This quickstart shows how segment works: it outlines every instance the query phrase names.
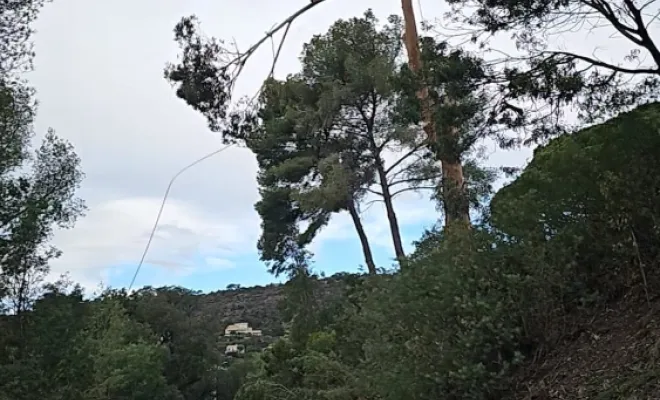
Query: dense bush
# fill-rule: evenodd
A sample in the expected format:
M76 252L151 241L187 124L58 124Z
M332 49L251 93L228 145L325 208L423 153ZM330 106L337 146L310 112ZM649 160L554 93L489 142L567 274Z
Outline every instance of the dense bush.
M554 140L547 146L537 149L533 160L517 180L500 191L492 201L493 223L501 231L507 234L510 240L524 246L536 246L544 249L547 262L559 271L564 282L573 286L565 294L567 303L583 302L595 293L612 298L639 281L641 271L651 266L658 256L660 201L660 134L660 105L656 103L643 106L602 124Z
M492 388L499 385L502 377L523 358L518 346L525 334L523 323L532 293L536 292L540 284L528 270L528 266L536 264L534 259L512 259L505 244L492 248L497 239L483 230L450 234L437 244L436 248L421 261L410 265L408 269L369 299L369 311L381 314L382 321L390 321L366 341L366 354L370 368L379 381L388 383L382 395L394 399L410 398L429 399L441 398L454 399L478 399Z

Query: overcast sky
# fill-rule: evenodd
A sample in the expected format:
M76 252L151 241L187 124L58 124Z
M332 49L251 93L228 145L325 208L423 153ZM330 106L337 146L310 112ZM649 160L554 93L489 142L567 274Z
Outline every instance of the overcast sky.
M55 241L65 254L53 264L54 275L69 271L73 279L91 288L103 283L118 287L128 285L157 214L168 181L182 167L221 145L220 138L209 132L202 117L178 99L162 75L165 62L176 60L177 50L171 30L183 15L196 14L201 19L203 30L210 35L235 40L243 49L256 40L269 28L305 4L305 0L231 2L224 0L118 0L112 1L58 0L46 6L36 25L36 70L28 77L37 90L40 103L37 129L41 134L50 126L76 146L86 177L80 195L86 200L90 210L74 229L57 233ZM178 284L204 290L217 290L233 282L246 286L273 282L255 253L260 221L252 206L258 198L255 179L256 162L248 150L232 148L188 171L175 182L145 267L137 281L138 285ZM276 71L279 77L298 70L300 48L313 34L322 33L336 20L360 15L370 7L382 21L392 13L400 14L399 0L329 0L297 21L288 37ZM356 271L362 259L353 229L345 216L338 216L313 244L317 269L331 273L344 270ZM439 217L432 204L424 199L410 197L399 200L398 209L405 240L408 244ZM392 253L383 212L375 205L365 217L380 265L390 265ZM268 72L272 53L268 44L250 61L238 86L238 94L253 93ZM512 152L496 152L489 163L493 165L521 165L530 157L531 149ZM421 5L425 18L440 16L445 11L440 0L421 0Z

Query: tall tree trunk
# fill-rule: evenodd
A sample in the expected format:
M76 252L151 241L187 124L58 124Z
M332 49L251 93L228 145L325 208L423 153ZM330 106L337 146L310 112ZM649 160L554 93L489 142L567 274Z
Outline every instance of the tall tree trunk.
M465 187L463 170L459 154L448 157L441 154L439 156L441 163L443 178L443 197L445 217L445 227L452 225L456 222L461 222L466 225L470 226L469 209ZM408 57L409 66L412 71L418 74L422 72L422 63L413 5L411 0L402 0L402 5L404 21L404 41ZM429 96L429 89L424 82L421 89L417 92L417 96L421 103L423 127L428 139L430 147L435 147L437 142L436 128L434 122L432 100ZM447 131L447 135L451 136L452 141L456 140L459 133L457 127L450 127Z
M402 261L405 256L405 253L403 248L400 230L393 204L393 200L387 178L384 165L383 164L379 157L376 158L376 167L379 178L383 199L385 206L395 253L395 255L398 261Z
M443 204L443 208L445 215L445 227L458 222L468 227L470 226L469 207L469 201L467 196L462 165L459 157L457 162L447 162L441 159L442 172ZM457 129L452 127L452 130L457 131ZM457 137L457 132L453 134Z
M348 205L348 210L353 222L359 237L360 242L362 247L363 253L368 270L369 274L374 275L377 273L376 268L368 239L361 220L356 208L355 203L351 200Z

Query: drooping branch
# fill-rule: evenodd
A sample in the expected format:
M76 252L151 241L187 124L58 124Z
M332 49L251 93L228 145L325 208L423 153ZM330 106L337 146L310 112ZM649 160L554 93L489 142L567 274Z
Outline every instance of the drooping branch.
M259 40L244 51L228 49L221 40L206 37L200 33L197 18L193 16L183 18L174 29L175 39L182 50L177 64L168 64L165 69L165 77L176 89L177 96L183 100L205 117L211 130L224 133L222 135L236 140L238 130L245 129L244 125L249 125L254 117L245 110L229 113L228 111L232 104L234 88L246 64L261 46L279 32L284 31L273 57L272 63L265 81L272 77L284 43L291 26L296 19L325 0L315 0L298 10L264 34ZM252 98L256 98L264 86Z
M575 53L560 51L548 51L540 53L543 55L547 55L548 59L553 58L558 58L562 57L565 59L563 63L569 62L575 60L583 61L593 66L604 68L614 72L630 74L656 74L660 73L660 66L656 66L655 68L629 68L616 65L599 60L595 58L581 55Z

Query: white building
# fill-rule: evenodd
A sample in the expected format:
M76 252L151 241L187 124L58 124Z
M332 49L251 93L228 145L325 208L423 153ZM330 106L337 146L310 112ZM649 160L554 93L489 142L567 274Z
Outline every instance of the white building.
M235 344L230 344L232 345L227 345L225 351L225 355L234 354L243 354L245 350L243 345Z
M255 330L250 327L248 323L244 322L240 322L242 323L231 324L225 328L225 336L234 336L238 335L245 336L261 336L262 334L261 330Z

